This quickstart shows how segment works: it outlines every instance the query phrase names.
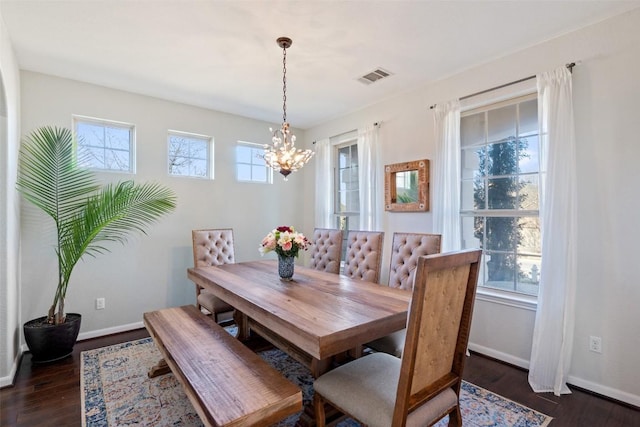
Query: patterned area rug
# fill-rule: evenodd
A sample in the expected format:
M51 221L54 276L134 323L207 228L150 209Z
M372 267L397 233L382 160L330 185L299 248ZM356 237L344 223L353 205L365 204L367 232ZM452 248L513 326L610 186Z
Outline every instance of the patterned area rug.
M202 423L172 373L151 379L147 378L147 372L161 357L151 338L147 338L89 351L82 352L81 381L82 406L84 415L82 422L83 427L149 426L200 427ZM548 425L552 418L464 381L461 393L461 407L464 426L478 427L493 426L540 427ZM268 350L259 353L261 357L303 390L304 404L310 403L313 394L312 379L309 370L279 350ZM295 414L277 424L280 427L293 426L301 414ZM360 425L352 420L340 422L339 427L355 427ZM446 418L437 423L436 427L445 427L448 423Z

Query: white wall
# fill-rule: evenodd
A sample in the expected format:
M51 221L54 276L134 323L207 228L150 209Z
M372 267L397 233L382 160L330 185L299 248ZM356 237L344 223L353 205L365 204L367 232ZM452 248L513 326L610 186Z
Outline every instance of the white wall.
M17 364L20 331L19 324L19 251L20 247L19 232L19 203L15 189L17 157L19 143L20 79L18 65L2 18L0 15L0 78L5 93L0 95L5 97L0 102L0 258L0 387L12 383Z
M640 9L493 61L443 80L420 88L308 130L306 136L309 142L382 120L381 133L383 164L427 158L434 159L433 113L429 106L552 69L573 61L582 61L574 70L574 103L578 152L579 206L579 279L576 303L576 329L570 383L640 406L640 376L637 364L640 347L640 287L635 268L640 230L638 219L640 208L640 170L637 166L640 150L635 126L640 115L640 55L637 47L640 43ZM528 365L535 312L525 306L510 306L479 298L475 310L471 340L472 347L507 361L524 366ZM432 213L385 213L386 249L394 231L432 232ZM305 178L306 228L312 228L314 187L311 167ZM588 335L602 336L603 354L588 351ZM388 253L383 265L388 266ZM388 270L381 275L384 281Z
M239 183L235 179L235 147L237 140L270 143L271 135L268 128L275 123L268 123L45 75L22 71L22 133L26 134L43 125L71 126L72 114L77 114L132 123L136 126L137 152L137 173L133 175L114 173L100 174L105 181L133 178L137 181L156 181L171 187L178 196L176 211L151 228L147 236L134 238L126 247L114 245L112 253L81 261L72 275L66 302L66 310L83 314L81 338L114 331L142 321L142 312L164 307L195 303L194 284L186 278L186 268L192 266L191 229L200 228L233 227L237 261L243 261L261 258L257 248L264 235L278 225L288 224L302 228L302 212L299 208L303 186L303 178L296 173L286 182L277 174L272 185ZM43 226L44 217L28 203L24 203L22 214L23 252L22 275L23 321L45 315L53 297L56 273L51 226ZM167 129L191 132L212 136L215 142L215 180L208 180L169 177L167 173ZM106 297L106 309L98 311L93 308L96 297Z

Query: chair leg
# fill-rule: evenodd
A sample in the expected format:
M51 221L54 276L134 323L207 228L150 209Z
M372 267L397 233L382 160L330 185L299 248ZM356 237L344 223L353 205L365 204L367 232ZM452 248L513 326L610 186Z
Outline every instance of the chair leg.
M317 392L314 395L314 403L315 415L316 427L325 427L325 418L324 401Z
M202 307L198 301L198 298L200 294L201 290L200 286L196 284L195 286L196 292L196 306L199 312L200 310L201 312Z
M449 427L461 427L462 425L462 418L461 414L460 407L458 404L453 411L449 414Z

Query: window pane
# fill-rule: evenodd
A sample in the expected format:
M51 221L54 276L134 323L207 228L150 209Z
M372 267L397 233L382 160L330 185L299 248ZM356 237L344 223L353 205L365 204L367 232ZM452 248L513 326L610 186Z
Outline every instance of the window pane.
M343 169L349 166L350 164L350 148L348 147L343 147L345 148L340 148L338 154L338 167L339 169Z
M206 177L207 175L207 160L193 159L192 158L190 166L191 175L198 177Z
M252 157L252 149L249 147L238 145L236 148L236 161L239 163L251 163Z
M461 170L462 178L465 179L471 178L480 172L481 159L485 158L485 148L483 147L481 148L463 149L461 155L462 168Z
M131 138L129 129L107 127L105 130L105 146L108 148L122 150L129 150L129 143Z
M461 146L466 147L485 143L485 113L484 112L466 116L461 118Z
M189 176L189 170L188 165L184 164L179 164L181 165L175 165L171 167L170 171L172 175L183 176Z
M470 180L466 180L461 182L461 210L471 210L476 207L475 200L475 195L476 191L474 188L474 181Z
M540 221L538 217L522 217L518 219L518 225L520 237L518 243L518 253L532 255L541 255L541 236Z
M252 159L252 164L259 166L265 167L266 168L266 163L264 159L264 151L262 150L256 149L252 149L252 156L251 161ZM266 169L265 171L266 174Z
M191 141L190 146L190 156L193 158L202 159L206 159L207 157L207 143L203 141Z
M539 210L539 199L538 176L537 174L535 175L526 175L519 178L520 183L519 186L519 208L522 210Z
M129 153L122 151L104 150L105 165L106 169L124 171L129 170Z
M517 205L518 197L519 181L513 177L508 178L497 178L488 180L488 209L515 209Z
M81 148L81 152L80 156L82 159L82 166L84 167L100 169L105 169L104 158L104 149L101 148L85 147Z
M484 159L481 158L481 166L486 167L486 174L490 176L499 176L516 174L518 170L517 153L518 146L522 146L522 143L518 143L516 139L511 139L504 142L491 144L487 145L487 153Z
M510 105L497 109L488 111L488 134L487 141L492 142L500 141L508 138L512 138L516 136L516 105Z
M515 254L511 253L501 253L489 251L485 251L486 267L486 279L485 286L507 290L515 290L515 282L516 260Z
M520 138L519 155L519 171L522 173L539 172L539 139L537 135L533 135L526 138Z
M520 116L519 131L520 136L525 136L529 135L538 134L537 99L533 99L519 104L519 112Z
M349 191L346 193L347 197L347 208L349 212L359 212L359 201L358 192L357 190L355 191Z
M237 179L243 181L250 181L251 179L251 167L250 165L242 164L237 164Z
M517 261L519 269L518 273L516 289L519 292L530 295L538 296L540 275L541 257L537 256L519 255L518 254Z
M76 128L77 137L79 141L82 146L87 146L100 147L104 146L103 139L104 131L103 126L98 125L90 123L78 122Z
M483 217L478 217L466 216L462 217L461 226L462 248L464 249L481 248L482 229L482 225Z
M267 180L267 172L265 167L263 166L255 165L253 166L252 167L252 179L253 181L266 182Z
M488 250L515 252L519 239L518 226L518 218L514 217L486 217L486 241L483 247Z

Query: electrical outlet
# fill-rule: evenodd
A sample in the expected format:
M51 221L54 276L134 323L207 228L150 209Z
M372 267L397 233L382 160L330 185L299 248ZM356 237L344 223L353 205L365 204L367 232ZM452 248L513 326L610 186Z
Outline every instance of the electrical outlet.
M598 353L602 353L602 338L597 336L590 336L589 339L589 347L590 351Z
M100 310L105 309L105 298L96 298L95 305L96 310Z

